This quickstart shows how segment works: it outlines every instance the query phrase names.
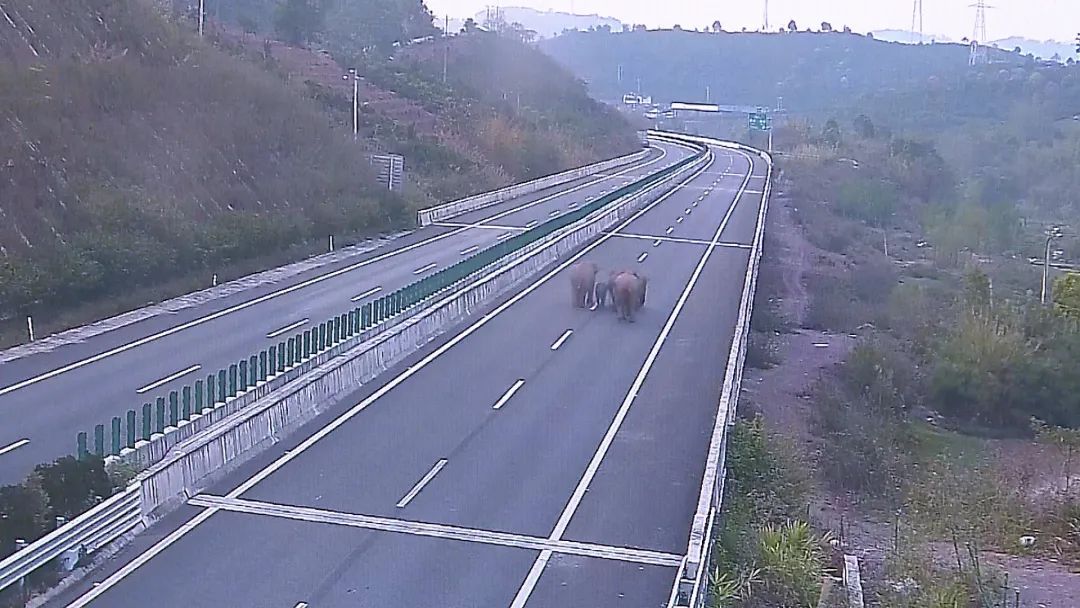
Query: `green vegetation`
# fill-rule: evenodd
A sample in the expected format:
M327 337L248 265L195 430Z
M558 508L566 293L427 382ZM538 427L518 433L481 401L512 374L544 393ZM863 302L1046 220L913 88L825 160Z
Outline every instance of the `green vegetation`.
M582 85L537 52L507 38L480 34L435 40L396 50L393 43L435 33L430 14L419 0L349 2L250 0L209 5L206 39L198 39L187 1L165 2L171 13L150 0L15 0L4 7L23 28L0 28L0 43L13 58L0 67L0 259L0 332L17 333L25 315L36 316L43 334L208 284L213 273L223 280L321 250L331 233L340 246L371 234L411 226L414 209L634 150L633 132L619 116L589 99ZM352 83L341 80L345 70L324 54L270 40L253 42L250 33L328 48L346 65L355 65L363 76L360 142L351 139ZM375 182L367 156L376 151L405 155L407 184L394 194ZM522 82L543 73L546 90L525 90ZM444 53L451 81L441 82Z
M827 552L829 536L815 533L805 521L808 492L807 475L781 441L767 433L762 419L738 420L732 430L728 449L724 507L719 525L713 558L714 570L709 576L712 606L766 607L798 607L816 605L821 592L823 577L830 564Z

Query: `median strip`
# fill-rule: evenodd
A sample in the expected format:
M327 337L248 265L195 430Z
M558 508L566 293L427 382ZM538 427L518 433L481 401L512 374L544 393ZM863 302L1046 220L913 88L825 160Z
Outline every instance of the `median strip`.
M423 489L426 485L430 483L434 478L445 466L449 461L446 459L440 459L432 468L396 505L397 508L403 508L409 504Z
M143 394L192 373L201 369L201 365L194 365L192 366L144 387L136 390L137 394Z

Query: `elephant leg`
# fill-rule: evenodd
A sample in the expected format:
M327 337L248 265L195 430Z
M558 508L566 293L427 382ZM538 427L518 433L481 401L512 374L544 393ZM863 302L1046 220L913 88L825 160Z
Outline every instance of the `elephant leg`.
M572 303L575 308L581 308L581 297L580 288L576 285L572 285Z

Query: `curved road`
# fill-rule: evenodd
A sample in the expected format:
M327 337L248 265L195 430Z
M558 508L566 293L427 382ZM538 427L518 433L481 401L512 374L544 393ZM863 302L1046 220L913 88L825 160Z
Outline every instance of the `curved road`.
M671 194L641 212L578 254L607 268L635 267L650 277L647 305L634 324L620 323L610 311L589 312L570 307L564 263L416 355L342 405L244 467L139 538L114 561L57 600L53 605L127 607L233 606L258 608L469 607L665 606L689 535L762 198L766 167L755 158L716 147L713 163Z
M73 344L0 364L0 485L18 481L36 465L75 451L76 434L103 423L191 383L362 303L410 283L523 229L674 163L692 153L686 148L661 143L645 161L533 194L456 218L448 225L426 227L370 253L298 275L286 281L249 290L170 314L164 314Z

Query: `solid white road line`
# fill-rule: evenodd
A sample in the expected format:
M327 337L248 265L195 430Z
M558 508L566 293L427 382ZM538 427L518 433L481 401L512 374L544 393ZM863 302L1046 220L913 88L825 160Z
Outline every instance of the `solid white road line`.
M30 443L30 441L27 437L0 449L0 456L13 451Z
M448 461L447 459L440 459L432 468L395 506L399 508L403 508L409 504L423 489L427 484L431 482L438 473L444 468Z
M669 334L691 293L714 249L711 245L703 254L636 377L599 446L549 537L553 541L560 540L593 480L615 437ZM523 608L531 595L544 569L552 554L551 550L544 550L534 563L513 601L510 608ZM738 203L739 196L735 196L726 214L713 236L712 242L717 242L728 223ZM747 174L752 173L752 162ZM744 179L744 187L749 181Z
M500 410L522 387L525 383L525 379L518 379L503 395L494 405L492 409Z
M463 250L459 252L461 256L466 256L479 251L480 247L478 246L473 246Z
M648 253L644 252L637 258L637 262L640 263L644 262L644 260L648 257Z
M351 302L357 302L377 293L382 290L382 286L377 286L366 291L351 298L350 299Z
M201 365L194 365L186 369L178 372L144 387L136 390L137 394L143 394L170 382L201 369Z
M395 533L532 550L548 549L558 553L668 567L677 567L681 562L682 556L655 551L572 541L552 541L540 537L392 518L354 514L327 510L239 499L231 499L211 495L201 494L189 499L188 504L238 513L273 517L311 523L318 523Z
M304 440L295 448L287 452L249 478L228 494L227 498L236 499L274 473L365 410L378 400L473 334L499 315L526 297L612 237L614 235L602 235L598 239L587 245L518 293L479 319L423 358L416 364L388 381L370 395ZM106 592L203 523L219 511L219 507L211 506L150 547L71 603L67 608L83 608ZM615 228L616 232L626 227L676 193L678 189L673 189L634 213ZM694 180L712 164L711 160L705 166L689 175L685 181Z
M484 227L480 224L462 224L456 230L431 237L313 278L294 285L236 305L177 326L139 339L6 387L0 388L0 396L60 375L163 338L288 294L367 266L459 234L469 229ZM572 193L604 181L611 177L602 177L496 214L483 220L484 223L494 221L526 209ZM663 160L668 152L661 147L661 154L655 159L628 167L614 174L618 176L647 167Z
M304 325L310 321L309 317L302 320L282 328L274 331L267 334L267 338L272 339L282 335L300 327Z
M568 329L551 345L550 350L555 351L559 349L570 337L573 333L574 330Z
M438 263L431 263L413 271L413 275L419 275L434 269L438 267Z

